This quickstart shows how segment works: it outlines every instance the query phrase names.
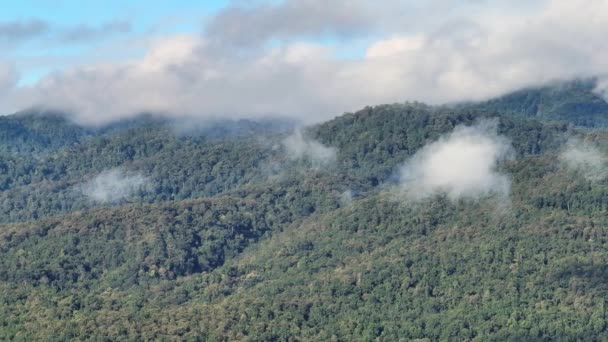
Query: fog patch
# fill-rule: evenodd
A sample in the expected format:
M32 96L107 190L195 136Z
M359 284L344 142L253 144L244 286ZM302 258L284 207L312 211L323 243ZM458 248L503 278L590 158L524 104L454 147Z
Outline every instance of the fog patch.
M604 99L606 101L608 101L608 78L605 76L596 79L596 84L594 89L594 93L598 95Z
M145 190L150 187L150 180L140 174L128 172L120 168L110 169L99 174L84 184L80 185L80 191L92 201L99 203L117 203L130 197L139 191Z
M352 203L354 199L354 194L352 190L348 189L340 194L339 201L340 199L340 204L343 206L350 206Z
M283 140L283 145L289 158L293 160L301 159L305 159L310 161L314 167L318 168L319 167L326 166L334 162L336 159L337 152L335 148L326 146L317 141L305 136L299 129L294 131L294 133Z
M439 194L445 194L450 200L457 200L461 198L477 199L481 197L494 195L506 199L510 195L511 182L508 176L500 172L497 168L499 162L512 158L513 154L512 147L508 139L497 134L497 120L482 120L472 126L459 125L450 133L427 145L417 152L400 170L400 186L407 198L414 200L421 200Z
M606 158L594 144L580 140L581 139L571 138L566 144L566 146L560 154L559 159L570 171L575 172L581 175L586 179L592 181L598 181L606 178L607 174L606 167Z

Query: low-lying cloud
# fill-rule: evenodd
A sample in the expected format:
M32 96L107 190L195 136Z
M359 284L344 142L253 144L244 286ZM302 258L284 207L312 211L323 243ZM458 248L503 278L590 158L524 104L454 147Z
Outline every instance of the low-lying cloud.
M92 201L99 203L115 203L126 199L133 195L139 191L147 189L150 185L149 179L137 173L130 173L119 168L115 168L101 173L86 183L80 186L80 191Z
M495 195L505 198L509 197L511 181L508 176L500 172L497 168L499 162L512 157L512 148L510 142L504 137L497 134L497 120L483 120L472 126L457 126L452 132L425 146L419 151L402 167L400 177L402 187L409 199L418 200L444 193L452 200L463 198L476 199L485 196Z
M598 148L594 144L573 138L568 141L565 147L559 156L560 160L568 169L581 175L586 179L592 181L598 181L604 179L608 176L607 159Z
M295 130L295 132L284 140L283 144L286 150L288 157L292 159L306 159L310 161L314 167L320 167L329 165L336 160L337 152L335 148L326 146L317 141L306 136L299 130Z

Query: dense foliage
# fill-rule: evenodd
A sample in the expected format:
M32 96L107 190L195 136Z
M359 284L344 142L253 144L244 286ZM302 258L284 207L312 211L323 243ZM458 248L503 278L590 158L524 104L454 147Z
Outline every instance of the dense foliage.
M206 124L187 130L165 120L145 117L97 129L82 128L59 116L20 115L0 119L0 340L250 340L254 341L453 340L600 340L608 338L606 309L608 294L608 179L591 179L564 166L558 156L573 135L607 152L607 130L584 131L572 125L604 126L602 111L569 111L582 103L594 108L602 106L584 82L557 89L529 91L480 104L435 107L414 103L370 107L306 129L305 135L337 150L336 160L321 167L305 157L295 159L282 143L289 132L287 124L243 122ZM483 118L498 118L498 133L509 138L515 155L498 166L512 180L510 198L486 197L453 201L441 194L413 204L395 189L395 170L422 147L462 124L469 125ZM104 171L118 168L145 177L146 186L119 200L96 203L81 187ZM537 100L550 111L539 114Z

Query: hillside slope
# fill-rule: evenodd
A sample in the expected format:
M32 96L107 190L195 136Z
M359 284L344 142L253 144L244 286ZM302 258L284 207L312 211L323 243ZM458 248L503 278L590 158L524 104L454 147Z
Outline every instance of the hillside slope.
M82 129L58 117L4 117L0 129L23 137L0 140L0 333L1 340L240 340L263 341L327 340L596 340L608 337L606 318L608 242L608 179L604 161L608 153L608 131L575 128L582 116L554 116L570 107L556 104L550 114L524 115L531 106L518 95L473 105L434 107L418 104L400 104L369 107L305 129L296 136L282 123L235 122L201 126L187 132L167 121L145 118L100 129ZM403 182L403 167L422 152L435 151L434 142L448 142L453 132L481 123L490 121L501 144L509 145L508 156L491 165L508 181L509 192L456 197L443 190L412 200ZM565 95L533 95L534 103L580 102L591 108L599 103L578 93L579 85ZM602 111L598 109L593 126L601 126ZM52 131L57 130L63 138L53 139Z

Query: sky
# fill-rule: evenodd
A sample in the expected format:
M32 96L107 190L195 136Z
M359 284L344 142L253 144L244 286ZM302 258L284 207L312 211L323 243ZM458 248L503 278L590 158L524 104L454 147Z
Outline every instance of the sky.
M144 112L198 119L284 117L308 123L319 122L368 105L410 101L438 104L487 99L522 87L575 78L598 77L603 86L608 68L608 0L386 0L381 2L364 0L219 0L127 1L23 0L4 3L0 19L0 113L7 114L31 108L67 112L75 121L89 125L101 125Z
M47 0L26 1L4 3L0 18L0 43L5 47L9 47L7 56L2 57L18 65L21 72L19 83L29 85L34 83L47 74L62 69L94 62L108 60L120 61L129 58L142 57L145 53L144 47L139 44L125 50L123 45L157 35L181 33L196 33L205 20L227 5L229 1L219 0L196 1L192 0L162 1L120 1L116 0L96 1L88 1L84 6L82 1L72 0L51 1ZM112 49L111 44L121 44L123 49Z

